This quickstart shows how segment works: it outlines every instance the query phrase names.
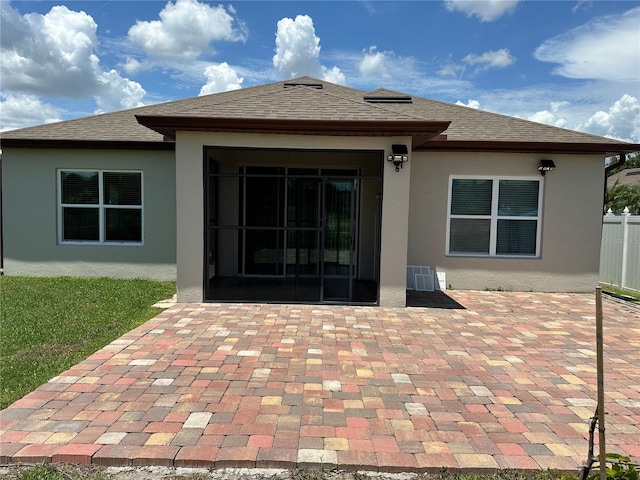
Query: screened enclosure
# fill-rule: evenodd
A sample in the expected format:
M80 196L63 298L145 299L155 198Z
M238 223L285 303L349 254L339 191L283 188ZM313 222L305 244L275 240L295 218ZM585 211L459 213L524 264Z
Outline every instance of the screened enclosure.
M209 148L205 160L206 194L205 217L206 232L205 251L206 259L205 298L209 301L237 301L374 304L378 302L381 186L381 156L380 152L259 150Z

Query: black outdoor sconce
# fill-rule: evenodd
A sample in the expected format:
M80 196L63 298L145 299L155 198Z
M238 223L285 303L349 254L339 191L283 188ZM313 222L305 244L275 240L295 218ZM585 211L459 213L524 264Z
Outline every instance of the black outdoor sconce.
M393 163L395 167L395 171L398 172L401 167L402 169L403 163L408 162L408 149L406 145L402 144L392 144L392 154L388 155L387 160Z
M540 159L540 164L538 167L538 171L540 172L541 176L545 176L547 172L549 172L555 169L555 165L553 161L551 160L546 159L542 159L541 161Z

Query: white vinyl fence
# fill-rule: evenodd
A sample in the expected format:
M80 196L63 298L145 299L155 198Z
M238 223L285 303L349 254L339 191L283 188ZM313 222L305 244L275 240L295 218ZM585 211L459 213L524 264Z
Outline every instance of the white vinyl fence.
M600 263L600 281L605 284L628 290L640 292L640 216L632 216L626 215L616 216L608 214L603 217L603 224L602 241Z

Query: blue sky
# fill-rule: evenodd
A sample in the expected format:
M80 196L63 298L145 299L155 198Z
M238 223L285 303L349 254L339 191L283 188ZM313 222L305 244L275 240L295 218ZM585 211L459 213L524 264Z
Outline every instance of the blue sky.
M5 130L261 84L306 74L367 91L380 87L610 137L640 143L640 1L526 1L522 0L344 1L239 1L222 3L199 0L152 0L32 1L0 0L2 15L0 65L0 129Z

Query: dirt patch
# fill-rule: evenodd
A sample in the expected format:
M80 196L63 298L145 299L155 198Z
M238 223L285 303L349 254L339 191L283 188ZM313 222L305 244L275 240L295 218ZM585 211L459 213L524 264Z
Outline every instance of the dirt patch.
M363 472L349 473L338 471L304 470L291 471L279 469L221 469L211 470L199 468L145 467L102 467L94 465L82 465L59 463L54 465L48 465L55 473L41 477L46 479L77 480L369 480L440 480L440 476L408 474L379 474L375 472ZM13 464L0 466L0 480L18 480L31 470L44 469L44 465L29 465ZM29 480L33 480L37 477L30 476Z

